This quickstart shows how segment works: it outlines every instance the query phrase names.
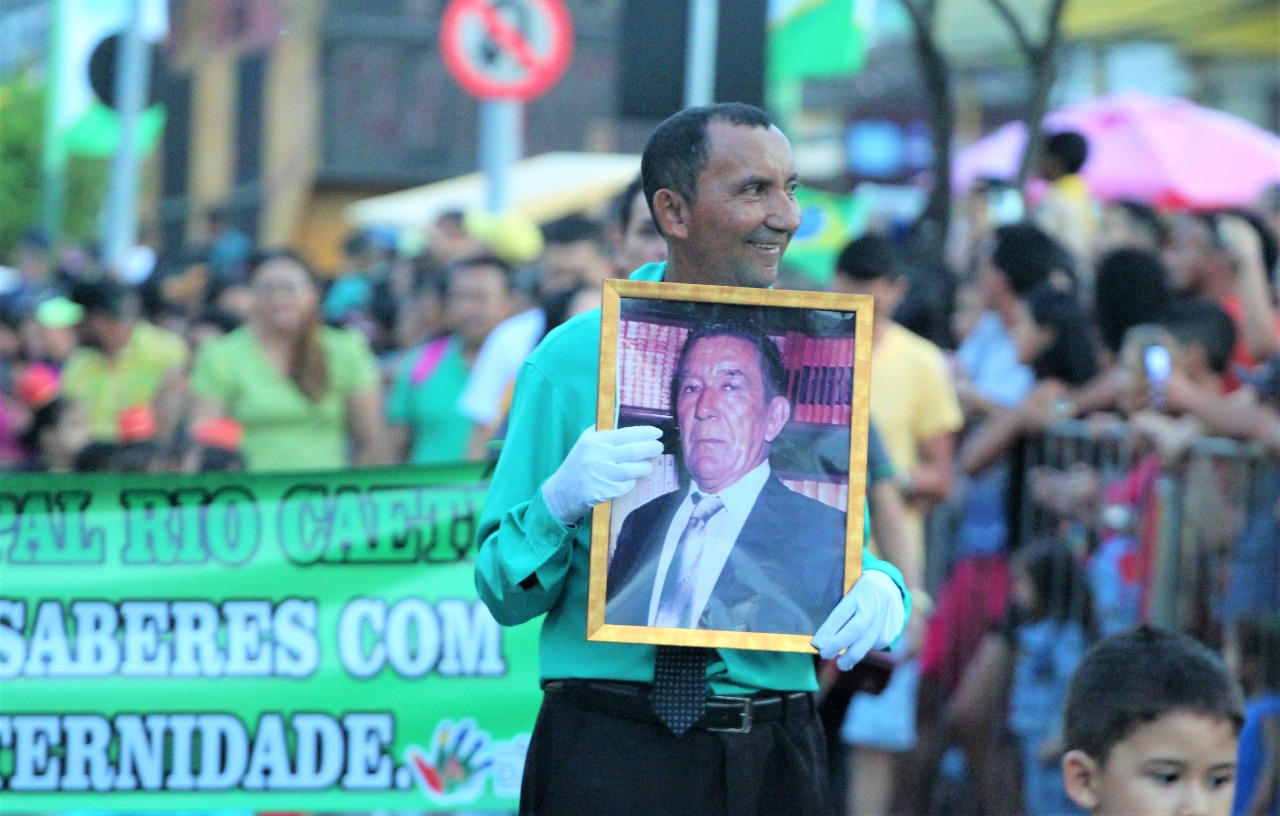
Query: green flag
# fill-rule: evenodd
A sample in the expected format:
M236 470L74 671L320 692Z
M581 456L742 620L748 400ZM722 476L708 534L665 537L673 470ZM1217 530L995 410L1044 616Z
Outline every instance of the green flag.
M767 57L768 73L771 80L818 78L848 75L858 70L864 61L865 51L864 33L855 16L855 0L778 0L771 10L768 29Z

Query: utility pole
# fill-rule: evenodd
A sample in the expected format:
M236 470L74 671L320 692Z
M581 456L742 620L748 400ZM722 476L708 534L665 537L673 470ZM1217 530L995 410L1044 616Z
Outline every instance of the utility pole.
M137 123L147 98L150 69L150 47L142 35L143 0L132 0L128 24L122 35L121 56L116 75L116 96L120 127L119 143L113 160L107 200L103 247L103 262L108 270L119 272L126 253L136 244L138 231L137 200L139 165L136 146Z

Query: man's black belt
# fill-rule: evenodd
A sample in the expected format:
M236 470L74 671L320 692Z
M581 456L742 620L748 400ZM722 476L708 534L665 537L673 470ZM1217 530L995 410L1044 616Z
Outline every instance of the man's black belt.
M815 698L811 692L759 692L749 696L732 696L712 695L707 698L706 714L693 728L720 733L749 733L753 726L810 716L815 710ZM600 680L557 680L548 682L544 691L582 709L605 712L642 722L660 722L649 701L650 685Z

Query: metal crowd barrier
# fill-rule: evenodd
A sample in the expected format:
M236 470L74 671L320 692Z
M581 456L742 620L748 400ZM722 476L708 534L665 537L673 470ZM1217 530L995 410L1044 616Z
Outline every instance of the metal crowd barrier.
M1192 439L1184 454L1173 462L1161 461L1147 481L1137 510L1127 521L1135 535L1144 535L1154 540L1154 557L1148 585L1148 617L1156 624L1182 629L1214 641L1220 636L1224 618L1232 614L1231 586L1240 580L1280 582L1280 574L1256 575L1249 570L1280 570L1280 539L1272 536L1279 527L1265 523L1264 514L1280 512L1280 463L1268 461L1257 446L1216 438ZM1136 442L1130 426L1119 422L1099 423L1088 419L1059 422L1024 446L1021 479L1021 538L1024 543L1069 529L1069 522L1039 502L1033 492L1031 474L1041 467L1064 471L1081 464L1093 468L1104 485L1123 478L1156 454ZM1249 553L1237 552L1247 534Z

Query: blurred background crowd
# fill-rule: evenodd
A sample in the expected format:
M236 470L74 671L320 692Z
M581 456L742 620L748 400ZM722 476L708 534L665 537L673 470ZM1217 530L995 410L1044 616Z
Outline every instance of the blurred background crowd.
M1091 1L1031 3L836 2L857 35L855 55L837 68L785 67L774 53L746 100L768 104L792 139L803 180L801 225L777 286L875 296L868 490L875 546L901 569L915 600L910 629L882 694L865 694L854 678L827 671L825 704L837 801L851 813L1076 813L1061 795L1056 713L1067 679L1090 641L1145 620L1181 628L1224 650L1253 698L1254 724L1242 744L1238 812L1280 813L1277 745L1269 754L1256 717L1280 711L1280 160L1277 4L1216 0L1192 20L1177 3L1107 16ZM580 48L562 86L527 108L528 152L553 151L516 170L516 205L500 214L481 211L473 170L471 108L442 77L432 39L439 2L298 3L171 2L159 152L145 162L141 241L115 258L103 259L99 217L77 215L77 201L96 188L91 151L66 164L64 213L42 221L33 190L0 179L0 463L7 479L25 473L303 470L485 459L496 449L519 364L549 330L601 301L601 283L666 256L638 185L636 148L664 110L635 45L672 22L636 3L570 2ZM0 119L46 110L51 3L0 2ZM995 42L972 25L943 33L965 14L1007 25ZM41 153L7 152L37 179ZM1232 108L1240 117L1189 104L1180 95ZM731 25L766 24L764 5Z

